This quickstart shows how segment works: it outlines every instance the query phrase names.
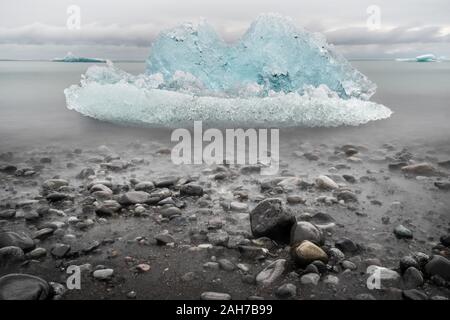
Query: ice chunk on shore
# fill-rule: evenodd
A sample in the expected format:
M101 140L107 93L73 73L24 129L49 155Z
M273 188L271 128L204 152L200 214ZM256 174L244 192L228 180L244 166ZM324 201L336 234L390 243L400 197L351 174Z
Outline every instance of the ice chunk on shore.
M194 120L203 120L207 125L222 126L276 126L283 127L302 126L306 127L352 125L359 125L370 121L388 118L392 113L387 107L367 100L376 90L376 86L338 54L325 41L323 37L295 27L291 20L275 15L263 15L255 21L245 35L234 45L227 45L205 21L196 26L189 24L162 33L153 45L145 73L135 76L119 69L109 62L104 66L92 66L82 78L80 85L75 85L65 90L68 108L97 119L128 125L177 127L192 124Z
M305 89L303 95L296 92L287 93L281 92L264 97L253 96L241 97L201 96L189 92L160 89L163 77L159 74L134 76L116 69L112 66L104 67L97 66L90 69L82 81L80 86L74 85L65 90L68 108L97 119L120 124L155 127L191 126L194 120L200 120L212 126L261 126L290 127L294 126L313 127L331 127L343 125L359 125L375 120L388 118L391 114L390 110L384 106L376 103L355 98L343 99L323 85L316 88L311 86Z
M160 34L152 46L150 56L147 61L147 73L162 73L166 79L171 80L177 71L187 72L199 80L207 89L233 92L242 85L259 84L266 95L269 91L281 92L302 92L306 85L318 86L324 84L344 98L355 97L366 100L375 93L376 86L362 74L354 68L328 44L322 35L309 32L296 26L291 19L275 14L264 14L251 24L250 28L236 44L227 45L207 22L203 21L197 25L185 24Z
M87 62L100 63L104 63L107 61L103 59L93 58L80 57L75 55L71 52L68 52L65 57L61 58L55 58L51 61L58 62L72 62L70 63L79 62Z

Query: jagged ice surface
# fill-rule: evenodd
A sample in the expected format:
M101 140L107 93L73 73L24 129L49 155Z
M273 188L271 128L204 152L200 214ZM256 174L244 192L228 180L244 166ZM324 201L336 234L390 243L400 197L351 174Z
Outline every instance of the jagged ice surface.
M205 21L196 26L188 23L169 31L163 32L153 44L145 74L134 76L116 68L110 63L104 67L96 66L89 68L80 85L75 85L65 90L68 107L90 117L117 123L150 126L170 126L190 125L195 120L202 120L210 125L275 126L324 126L357 125L373 120L388 118L391 114L390 110L382 105L367 101L377 87L332 49L321 36L298 28L288 19L275 15L261 15L251 26L244 36L235 45L227 45Z

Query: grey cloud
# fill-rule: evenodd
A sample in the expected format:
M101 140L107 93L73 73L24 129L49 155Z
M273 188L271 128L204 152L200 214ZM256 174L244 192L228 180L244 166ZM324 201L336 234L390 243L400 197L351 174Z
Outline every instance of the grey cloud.
M418 43L436 43L449 41L449 34L443 34L442 32L446 26L426 26L420 28L402 27L398 27L386 30L377 30L371 31L367 28L363 27L355 27L343 28L331 31L326 31L325 34L327 37L328 41L337 45L358 45L381 44L395 44Z
M38 23L34 23L29 25L12 28L0 27L0 44L45 44L68 45L127 45L141 47L148 47L155 38L160 30L170 26L164 26L152 24L146 24L122 26L117 24L103 25L93 23L82 25L81 30L70 30L64 26L55 26ZM426 26L418 28L404 27L398 27L386 30L370 31L364 27L346 27L328 31L321 30L317 25L312 29L324 32L329 42L338 45L359 45L382 44L428 43L449 42L450 34L442 34L446 26ZM248 26L241 23L221 25L216 27L226 41L236 40L245 30Z

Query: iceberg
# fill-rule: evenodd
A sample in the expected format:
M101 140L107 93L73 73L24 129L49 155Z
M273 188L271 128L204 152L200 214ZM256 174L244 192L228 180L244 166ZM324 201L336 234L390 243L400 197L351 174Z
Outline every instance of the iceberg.
M257 19L239 41L233 44L227 44L204 19L198 24L187 23L161 33L152 45L145 72L136 76L119 69L110 62L105 66L91 66L78 84L64 90L68 108L100 120L129 125L174 127L192 124L193 120L205 121L207 125L224 126L279 126L328 127L344 125L360 125L370 121L389 118L392 112L388 107L367 100L376 92L376 85L356 69L328 43L322 35L309 32L296 26L292 20L276 14L264 14Z
M104 63L107 61L103 59L93 58L79 57L75 55L71 52L68 52L65 57L61 58L55 58L51 61L56 62L68 62L72 63L77 62L83 62L100 63Z
M403 62L434 62L439 61L434 54L423 54L425 55L420 55L414 58L400 58L396 59L396 61Z

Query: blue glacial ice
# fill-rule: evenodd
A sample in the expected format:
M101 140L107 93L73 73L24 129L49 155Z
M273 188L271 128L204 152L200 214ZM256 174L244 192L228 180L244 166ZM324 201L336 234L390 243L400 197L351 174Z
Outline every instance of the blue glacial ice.
M68 62L72 63L77 62L85 62L98 63L102 63L106 62L106 60L97 58L93 58L81 57L75 55L71 52L69 52L62 58L55 58L51 61L58 62Z
M405 62L434 62L442 60L442 58L438 59L436 57L434 54L422 54L424 55L420 55L414 58L400 58L396 59L396 61Z
M376 92L376 85L352 66L326 42L322 35L308 32L296 26L290 19L274 14L266 14L259 17L239 41L231 45L224 42L210 25L203 20L196 25L188 23L161 33L152 46L145 73L136 76L119 69L109 62L106 66L92 66L82 78L80 85L74 85L65 90L68 108L97 119L116 123L143 126L158 126L173 127L192 124L194 120L202 120L209 125L226 126L280 126L284 127L299 126L309 127L324 126L357 125L380 119L388 118L392 113L387 107L367 100Z

